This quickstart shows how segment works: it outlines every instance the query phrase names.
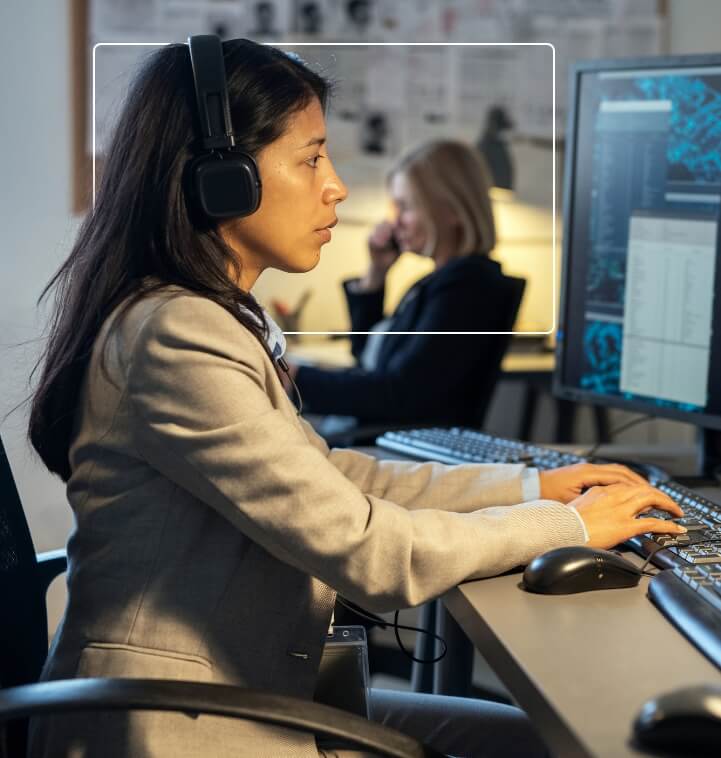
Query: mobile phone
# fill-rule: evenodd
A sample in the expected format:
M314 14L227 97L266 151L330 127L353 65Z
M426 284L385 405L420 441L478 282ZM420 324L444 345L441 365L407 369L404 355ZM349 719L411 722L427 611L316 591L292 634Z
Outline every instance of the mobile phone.
M400 245L394 233L392 231L389 241L389 245L396 254L400 255L402 251L401 250Z

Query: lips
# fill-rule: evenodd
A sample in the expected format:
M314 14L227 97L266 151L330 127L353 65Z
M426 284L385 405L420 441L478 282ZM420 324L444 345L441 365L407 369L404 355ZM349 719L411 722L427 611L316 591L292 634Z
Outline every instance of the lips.
M326 226L314 231L322 238L323 242L329 242L331 239L331 233L330 229L334 227L337 224L338 220L337 218L330 223Z

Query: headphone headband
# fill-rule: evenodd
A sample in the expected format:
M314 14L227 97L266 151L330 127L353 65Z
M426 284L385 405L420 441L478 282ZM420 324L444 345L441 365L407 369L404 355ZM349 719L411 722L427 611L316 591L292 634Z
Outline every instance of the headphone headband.
M186 168L186 195L190 208L200 218L213 223L221 219L246 216L255 212L260 205L262 185L254 157L237 149L232 126L221 39L214 35L193 35L188 38L188 43L201 131L199 136L203 151L193 159Z
M205 150L227 149L235 146L228 96L221 39L214 35L195 35L188 37L188 42L202 135L202 145Z

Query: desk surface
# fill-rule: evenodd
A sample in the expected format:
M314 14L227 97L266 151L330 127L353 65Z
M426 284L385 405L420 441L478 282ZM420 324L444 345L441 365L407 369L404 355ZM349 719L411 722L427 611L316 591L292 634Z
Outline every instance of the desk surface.
M561 596L535 595L519 590L520 573L460 585L442 599L455 618L534 723L555 756L591 756L618 758L643 755L629 744L633 720L647 699L679 687L708 682L721 683L721 672L690 644L645 596L649 579L643 578L637 588L600 591Z
M662 615L646 596L649 578L643 577L638 587L561 596L536 595L522 591L518 586L522 576L520 572L463 584L444 595L443 602L494 671L531 719L556 757L621 758L644 755L630 744L633 720L646 700L671 690L700 683L721 683L721 673ZM661 462L668 446L639 446L633 457ZM721 504L721 488L700 488L699 493ZM630 454L630 449L607 445L608 455ZM377 457L403 457L378 448L369 449ZM679 445L674 454L681 460L694 451ZM626 557L639 565L643 560L629 552Z
M355 365L355 360L350 351L350 342L346 339L339 339L307 343L289 343L286 356L289 361L304 365L310 365L331 368L347 368ZM507 374L549 374L553 372L555 364L555 355L551 352L538 353L530 352L511 352L506 353L502 363L502 371Z

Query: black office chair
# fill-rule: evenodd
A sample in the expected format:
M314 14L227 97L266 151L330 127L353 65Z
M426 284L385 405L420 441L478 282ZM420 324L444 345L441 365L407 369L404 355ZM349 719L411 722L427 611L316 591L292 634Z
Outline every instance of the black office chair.
M501 365L510 343L512 330L519 312L527 280L523 278L504 276L502 286L506 288L506 294L503 300L505 310L499 319L497 330L510 333L487 335L483 338L489 341L488 360L477 376L476 395L476 404L468 408L467 416L460 425L480 429L484 423L494 390L501 374ZM325 434L326 442L331 446L349 446L372 445L377 437L388 431L420 428L443 425L440 421L428 422L422 419L409 423L364 423L352 428L337 433Z
M0 758L15 758L25 755L28 719L33 716L61 712L139 709L204 713L252 720L307 731L321 737L339 740L354 748L397 758L441 758L440 754L406 735L347 712L310 701L232 686L180 681L109 678L77 679L37 683L48 649L47 617L45 596L50 582L65 570L67 563L64 551L36 555L19 496L3 445L0 438L0 603L3 610L0 624Z

